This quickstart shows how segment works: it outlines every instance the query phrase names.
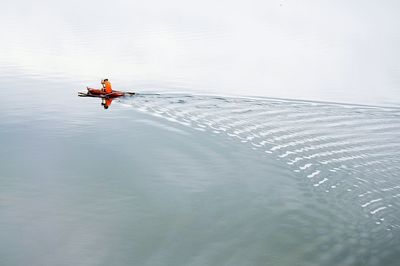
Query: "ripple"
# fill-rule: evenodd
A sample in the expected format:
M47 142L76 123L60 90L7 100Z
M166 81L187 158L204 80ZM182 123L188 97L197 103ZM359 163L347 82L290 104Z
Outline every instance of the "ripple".
M400 118L398 108L342 105L331 103L304 102L264 98L260 99L174 94L154 94L122 99L123 104L128 104L140 111L199 130L217 134L223 133L228 137L251 145L252 149L264 151L267 156L271 156L281 161L299 177L304 177L304 181L314 188L314 194L335 192L338 196L363 199L363 201L353 201L361 210L366 209L366 215L375 220L377 225L383 224L390 229L396 228L400 221L399 215L393 215L394 209L388 206L400 206L399 196L400 142ZM389 187L383 184L394 184Z

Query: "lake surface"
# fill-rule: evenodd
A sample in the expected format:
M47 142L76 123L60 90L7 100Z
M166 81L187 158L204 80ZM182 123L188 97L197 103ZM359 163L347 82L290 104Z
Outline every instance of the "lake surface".
M79 84L79 88L98 85L101 79L110 78L116 88L123 89L170 91L270 97L379 105L400 106L400 52L399 15L400 5L398 1L373 2L340 0L332 2L309 1L302 3L287 0L218 1L205 0L201 2L170 0L131 1L115 0L112 4L98 1L52 1L2 0L4 13L0 19L0 27L4 41L0 43L0 71L15 78L15 71L20 75L52 80L66 79Z
M9 85L17 92L8 98L0 115L1 163L0 209L1 223L0 259L2 265L336 265L396 265L399 259L400 235L400 201L399 160L400 110L396 108L348 105L263 98L244 98L185 94L145 93L115 100L108 110L104 110L99 99L83 98L61 89L65 86L74 87L73 83L18 80ZM43 92L54 94L54 101L43 102L39 95ZM28 85L40 92L29 98L23 95Z
M117 1L111 5L91 2L69 3L5 1L6 11L0 19L2 36L9 41L0 43L0 95L3 99L0 114L0 265L255 265L398 265L400 257L400 114L398 32L398 3L388 1L380 6L348 4L343 1L323 6L313 2L300 6L289 1L253 2L246 4L205 2L201 4L151 1L145 3ZM114 100L109 109L104 111L100 99L76 97L86 86L97 87L100 78L110 78L115 89L137 91L138 95Z

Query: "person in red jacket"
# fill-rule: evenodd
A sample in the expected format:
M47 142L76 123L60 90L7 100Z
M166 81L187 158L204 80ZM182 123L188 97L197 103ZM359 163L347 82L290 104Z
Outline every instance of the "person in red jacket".
M101 83L103 87L103 92L104 90L107 94L112 93L112 88L111 84L108 79L103 79L101 82Z

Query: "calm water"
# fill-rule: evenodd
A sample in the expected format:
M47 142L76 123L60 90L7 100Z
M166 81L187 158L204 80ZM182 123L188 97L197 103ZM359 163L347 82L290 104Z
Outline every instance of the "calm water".
M381 6L348 4L342 1L322 7L313 2L300 6L289 1L253 2L246 4L205 2L201 4L153 1L142 3L118 1L108 6L90 1L78 4L39 1L33 6L26 1L5 1L6 12L0 17L2 35L8 42L0 42L0 95L3 99L0 114L0 265L257 265L398 265L400 257L400 114L398 32L398 3L388 1ZM109 77L117 89L139 91L139 96L116 99L108 110L103 110L99 99L76 97L87 86L97 86L99 79ZM258 97L221 96L222 95L254 95ZM105 12L109 20L100 19Z
M360 0L325 2L310 0L302 3L286 0L217 1L205 0L200 2L175 0L165 1L156 0L138 1L115 0L112 4L92 0L50 1L2 0L4 13L0 18L0 28L3 40L0 44L0 70L3 75L9 75L15 79L17 75L53 80L67 79L79 83L80 88L97 85L102 78L110 78L117 89L135 89L240 95L251 95L283 98L400 106L400 35L399 2L392 0L381 2Z
M9 85L18 93L7 98L0 116L1 161L0 212L0 251L1 265L339 265L396 265L399 259L400 235L400 183L398 174L400 167L400 110L395 108L332 104L257 98L240 98L174 94L144 94L114 101L109 110L102 109L99 99L78 98L75 93L62 92L64 87L74 87L73 83L18 80ZM23 96L27 85L39 92L34 97ZM54 101L42 101L42 91L54 95Z

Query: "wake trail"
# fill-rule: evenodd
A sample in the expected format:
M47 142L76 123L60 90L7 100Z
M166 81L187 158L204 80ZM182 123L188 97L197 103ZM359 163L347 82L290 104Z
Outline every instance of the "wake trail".
M304 179L310 186L314 193L332 193L336 196L350 198L378 225L385 225L387 230L400 229L400 109L396 108L329 103L294 101L279 99L274 99L177 94L149 93L139 94L134 97L121 99L121 103L132 107L139 111L201 131L210 131L250 145L253 149L262 151L269 156L281 161L298 176Z

